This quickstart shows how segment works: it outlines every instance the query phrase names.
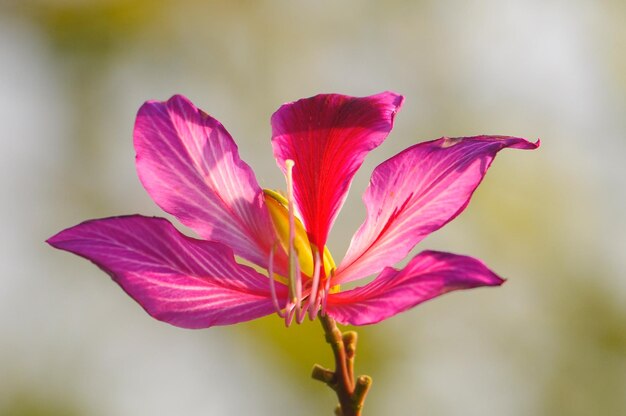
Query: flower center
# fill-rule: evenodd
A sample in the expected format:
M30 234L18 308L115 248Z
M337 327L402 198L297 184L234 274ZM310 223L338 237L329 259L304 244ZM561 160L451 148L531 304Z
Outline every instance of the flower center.
M301 323L308 309L310 319L314 319L321 307L323 313L325 306L325 300L330 288L330 279L336 267L333 259L328 249L324 247L322 255L317 246L310 243L307 232L303 224L294 214L293 181L292 170L295 163L289 159L286 162L287 198L275 191L264 189L264 197L278 240L274 245L270 254L269 265L269 275L273 301L278 315L285 319L288 327L295 316L297 323ZM273 273L274 255L279 243L289 259L289 275L287 278ZM274 279L287 284L289 289L289 296L285 305L281 306L276 295Z
M274 190L264 189L265 203L268 208L275 231L281 245L285 252L289 254L289 220L288 201L284 196ZM314 268L313 250L317 250L316 246L310 243L306 230L299 218L295 217L294 222L295 227L293 245L298 259L301 272L308 277L312 277ZM329 276L332 269L336 267L330 252L326 246L323 254L324 268L324 275Z

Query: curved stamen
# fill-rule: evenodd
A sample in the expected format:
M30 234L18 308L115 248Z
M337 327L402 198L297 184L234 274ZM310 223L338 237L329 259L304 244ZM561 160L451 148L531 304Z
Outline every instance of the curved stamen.
M285 311L285 323L286 327L290 326L293 320L295 311L295 304L291 303L290 303L286 306Z
M286 310L287 315L285 318L286 326L290 325L295 315L297 324L302 322L301 316L302 290L301 272L298 255L296 251L294 242L295 238L295 221L294 206L293 183L293 173L294 161L290 159L285 161L286 170L287 196L288 207L287 205L289 225L288 249L289 261L289 310Z
M302 309L301 308L296 317L296 322L299 324L301 324L304 320L306 316L307 312L307 309L305 308Z
M296 264L296 290L295 290L297 298L295 304L295 309L296 323L300 324L303 320L306 313L306 309L302 310L302 303L303 299L302 292L302 281L300 277L300 273L299 262L296 261L295 266Z
M313 248L314 254L314 273L313 271L311 290L309 297L308 311L310 320L314 320L317 314L318 306L318 290L321 274L321 261L319 251L315 248Z
M333 277L334 277L334 273L335 269L331 269L330 276L327 277L325 284L324 292L322 301L321 310L321 315L324 316L326 315L326 308L327 300L330 289L330 283Z
M276 291L274 279L273 265L274 261L274 256L276 248L276 243L274 243L270 251L269 260L268 272L270 283L270 289L273 305L279 317L284 318L286 317L280 306L279 303Z
M289 266L289 291L290 301L297 304L299 297L297 293L296 283L300 280L300 276L295 273L298 265L298 258L294 248L295 230L295 221L293 205L293 169L294 163L292 159L285 160L286 172L288 210L289 228L288 246Z
M295 206L293 172L295 165L294 160L288 159L285 163L285 172L287 191L285 196L275 191L264 190L264 195L278 239L272 248L270 255L269 267L272 301L278 315L285 320L288 327L294 319L300 324L308 314L310 319L314 320L321 311L325 315L326 300L330 291L332 274L335 268L335 264L327 247L319 248L310 242L305 227L295 215ZM274 257L277 243L279 243L287 256L288 262L286 279L281 275L274 279L273 268ZM274 280L287 284L286 298L281 308L276 291Z

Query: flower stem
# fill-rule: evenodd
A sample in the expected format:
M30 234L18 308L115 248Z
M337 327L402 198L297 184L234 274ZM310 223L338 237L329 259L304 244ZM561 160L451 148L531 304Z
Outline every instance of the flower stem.
M353 331L343 333L338 329L335 321L327 315L323 317L320 313L319 318L325 333L326 341L331 345L335 358L335 370L331 371L317 364L313 366L312 377L317 380L324 382L336 392L339 402L334 414L341 416L360 416L365 398L372 383L371 376L361 376L354 380L354 362L357 339L357 333Z

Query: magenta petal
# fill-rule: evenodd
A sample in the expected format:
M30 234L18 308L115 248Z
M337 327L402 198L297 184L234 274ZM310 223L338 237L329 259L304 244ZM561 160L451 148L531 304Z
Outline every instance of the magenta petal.
M114 280L151 315L157 319L184 328L203 328L246 321L269 314L274 310L270 296L268 279L251 268L235 262L232 250L222 244L189 238L180 233L165 219L135 215L88 221L67 229L50 238L47 242L57 248L71 252L90 260L112 276ZM278 290L281 296L285 296L285 287L279 284Z
M325 246L329 230L344 201L354 174L361 165L368 152L381 144L392 128L395 115L402 105L403 97L391 92L360 98L334 94L324 94L282 105L271 118L273 134L272 141L275 157L280 168L285 172L285 161L289 159L294 160L294 194L298 209L306 226L311 241L319 247Z
M343 324L361 325L372 324L388 318L415 306L420 303L454 290L465 289L483 286L496 286L502 284L503 280L490 270L479 260L471 257L436 251L425 251L414 257L404 269L385 268L377 278L365 286L328 296L327 313L337 321Z
M463 211L497 153L504 148L536 149L540 142L532 143L520 138L496 136L478 136L461 138L444 138L415 145L379 165L374 171L369 185L363 197L367 212L366 219L353 237L348 251L336 273L338 282L350 281L379 272L385 267L393 265L405 257L416 244L429 234L443 226Z
M264 201L262 193L251 168L240 159L237 147L230 135L218 121L198 109L185 97L178 95L165 102L148 101L138 111L134 132L134 143L137 155L136 160L138 174L143 185L157 204L206 239L223 243L231 247L238 256L265 267L274 233Z

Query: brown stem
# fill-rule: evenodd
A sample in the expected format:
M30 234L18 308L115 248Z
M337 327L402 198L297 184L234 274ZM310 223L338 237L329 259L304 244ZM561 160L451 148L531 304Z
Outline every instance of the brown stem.
M355 382L354 373L354 361L357 339L357 332L351 331L342 334L331 317L319 314L319 318L325 333L326 341L331 345L335 358L335 370L331 371L316 364L313 369L312 377L325 383L335 391L339 400L339 404L334 413L340 416L360 416L365 398L372 382L370 376L360 376Z

